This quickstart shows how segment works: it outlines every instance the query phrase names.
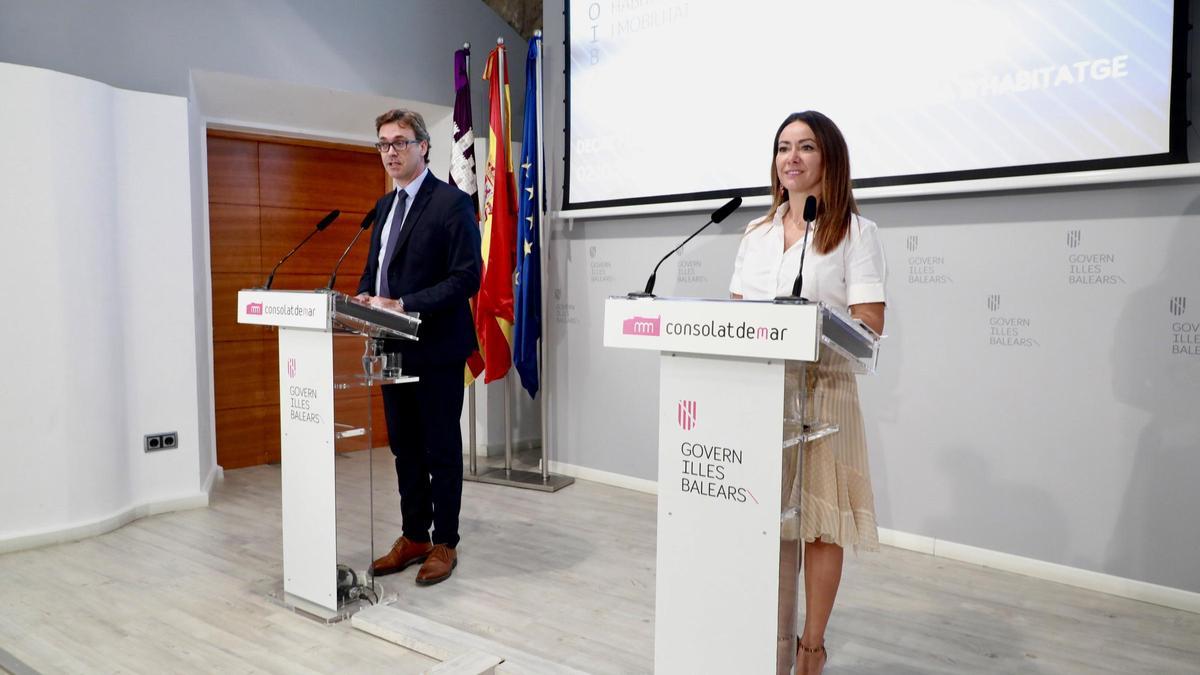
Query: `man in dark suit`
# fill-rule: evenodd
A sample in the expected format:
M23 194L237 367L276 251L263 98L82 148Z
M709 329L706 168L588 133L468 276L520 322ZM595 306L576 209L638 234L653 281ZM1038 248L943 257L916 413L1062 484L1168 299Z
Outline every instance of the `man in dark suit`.
M356 299L382 309L419 313L421 321L417 342L396 341L387 347L400 353L403 373L420 377L417 383L382 386L389 442L395 461L401 499L402 535L387 554L372 563L373 573L379 577L422 562L416 581L424 586L448 579L457 563L458 527L462 488L462 442L459 422L463 403L465 361L477 346L469 300L479 289L481 274L481 242L473 206L467 194L432 176L427 167L430 139L422 116L409 110L391 110L375 119L382 162L397 188L377 201L370 250Z

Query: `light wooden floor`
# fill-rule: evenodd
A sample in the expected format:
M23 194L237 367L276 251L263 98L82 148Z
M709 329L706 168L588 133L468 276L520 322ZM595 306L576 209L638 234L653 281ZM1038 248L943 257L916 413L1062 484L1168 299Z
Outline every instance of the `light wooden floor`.
M281 609L265 598L279 580L279 468L256 467L228 472L207 509L155 516L91 540L0 556L0 647L41 672L421 672L434 662L341 624L326 627ZM459 568L449 581L426 589L414 585L415 568L382 579L404 609L591 673L645 673L652 669L654 574L654 496L581 481L555 495L467 482L464 488ZM1200 616L887 547L879 554L848 555L844 583L827 637L833 673L1200 673ZM368 519L365 515L366 454L338 458L340 549L356 565L370 556ZM394 473L386 450L375 452L376 545L385 548L400 530Z

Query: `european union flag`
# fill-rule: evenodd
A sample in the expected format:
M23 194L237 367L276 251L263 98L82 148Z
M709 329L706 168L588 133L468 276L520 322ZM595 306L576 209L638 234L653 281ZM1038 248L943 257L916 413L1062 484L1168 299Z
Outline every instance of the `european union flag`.
M526 90L522 155L518 175L518 216L517 271L515 287L513 362L523 385L531 397L535 397L539 388L538 343L541 337L541 329L540 210L541 186L539 179L540 140L538 122L540 106L539 84L539 63L540 37L530 38L526 67Z

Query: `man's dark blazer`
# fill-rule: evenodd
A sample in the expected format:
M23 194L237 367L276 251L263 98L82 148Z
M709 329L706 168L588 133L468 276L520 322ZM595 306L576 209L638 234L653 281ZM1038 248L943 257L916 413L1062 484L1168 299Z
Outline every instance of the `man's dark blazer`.
M405 311L420 313L419 341L391 341L391 347L402 353L401 366L405 372L417 375L428 369L463 363L478 346L468 300L479 290L482 264L480 234L471 200L466 193L438 179L430 172L422 183L405 220L386 272L392 297L402 301ZM358 292L374 295L382 230L397 194L394 190L376 202L370 249Z

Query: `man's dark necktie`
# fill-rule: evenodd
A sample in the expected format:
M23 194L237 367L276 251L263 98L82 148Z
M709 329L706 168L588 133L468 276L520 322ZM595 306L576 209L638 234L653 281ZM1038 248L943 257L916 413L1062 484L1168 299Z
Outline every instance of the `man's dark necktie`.
M395 247L402 229L405 215L405 207L408 195L407 191L400 189L398 194L387 241L383 261L383 266L380 276L379 296L391 299L392 295L388 280L388 271L392 258L395 253Z

